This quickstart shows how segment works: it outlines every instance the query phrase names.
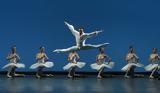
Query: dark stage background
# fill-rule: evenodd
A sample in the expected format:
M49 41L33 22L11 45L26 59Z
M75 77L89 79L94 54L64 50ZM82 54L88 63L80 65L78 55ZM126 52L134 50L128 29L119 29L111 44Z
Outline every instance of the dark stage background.
M155 47L160 48L159 40L160 30L160 15L159 11L160 7L160 0L1 0L0 3L0 67L1 67L8 63L5 58L10 51L10 48L13 44L17 46L17 50L21 58L21 62L26 63L26 69L18 71L34 71L29 69L29 66L35 63L35 56L39 49L42 45L46 47L46 51L51 61L55 62L55 67L50 71L63 71L62 67L67 63L67 59L68 54L60 54L52 53L51 51L57 48L67 48L75 44L74 38L70 32L64 24L65 20L74 25L76 29L82 26L84 27L86 32L91 32L95 30L103 30L105 31L98 36L88 40L87 43L96 44L107 42L111 44L105 50L106 54L111 55L112 61L116 61L116 65L113 71L119 71L126 63L124 60L125 56L128 51L128 48L131 44L135 47L137 55L140 57L140 62L146 65L149 63L148 58L152 48ZM87 66L79 71L96 71L91 69L89 65L95 61L95 57L99 51L95 49L95 50L80 51L79 53L82 61L87 62ZM137 71L145 71L142 69L137 69Z

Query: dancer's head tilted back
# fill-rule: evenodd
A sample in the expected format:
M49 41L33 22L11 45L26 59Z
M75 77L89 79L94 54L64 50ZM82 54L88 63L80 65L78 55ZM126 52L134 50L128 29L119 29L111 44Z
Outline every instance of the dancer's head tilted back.
M104 53L104 48L102 47L99 48L100 53Z
M16 53L16 46L15 45L11 47L11 49L12 53Z
M84 33L84 29L85 28L81 27L80 26L79 31L80 36Z
M134 53L134 48L135 47L131 46L128 48L130 49L130 53Z
M40 52L43 53L45 52L45 47L43 46L40 47Z
M157 48L153 48L152 51L153 54L157 54L158 50Z

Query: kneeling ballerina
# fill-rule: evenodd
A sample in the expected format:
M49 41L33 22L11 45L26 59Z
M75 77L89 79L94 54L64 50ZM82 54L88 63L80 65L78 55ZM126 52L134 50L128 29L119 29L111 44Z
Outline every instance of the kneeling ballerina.
M122 68L123 69L121 70L126 72L125 77L125 78L129 78L128 74L130 74L133 78L134 76L134 69L137 67L142 67L145 65L138 63L139 57L135 54L134 49L133 47L130 47L130 51L127 55L126 58L126 62L127 60L128 64Z
M40 47L40 54L39 52L36 56L36 60L38 62L36 63L32 65L31 65L30 69L37 69L36 77L39 78L43 76L53 76L52 74L46 74L44 75L42 72L43 68L52 68L54 66L53 62L50 62L48 61L49 59L46 54L45 52L45 48L44 47Z
M17 63L20 61L20 57L19 56L16 52L16 48L14 45L11 49L11 53L9 53L9 56L8 54L7 59L10 63L4 66L3 69L6 68L8 68L7 78L8 76L8 78L16 76L25 76L22 74L16 74L15 72L16 68L25 68L25 65L21 63Z
M97 78L102 78L102 74L105 68L107 68L112 69L115 63L110 61L110 57L104 53L104 48L100 48L100 53L101 54L97 55L96 59L96 63L94 63L90 65L92 69L98 70L99 72Z
M68 77L71 78L75 76L75 70L76 68L80 68L84 67L86 63L84 62L79 62L80 58L76 51L72 51L69 55L68 59L69 63L62 68L65 70L69 70Z

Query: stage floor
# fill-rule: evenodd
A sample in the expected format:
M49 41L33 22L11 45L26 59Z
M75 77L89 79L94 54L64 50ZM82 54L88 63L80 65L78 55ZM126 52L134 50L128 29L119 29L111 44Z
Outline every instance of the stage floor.
M63 75L52 77L54 78L44 78L38 79L34 76L18 77L13 79L11 78L7 78L7 77L2 75L1 77L0 75L0 93L159 93L160 89L160 81L158 80L153 80L146 78L148 77L143 78L125 79L124 80L123 76L110 77L101 79L97 79L96 76L90 76L82 78L78 78L70 79L65 77L67 76L61 76Z

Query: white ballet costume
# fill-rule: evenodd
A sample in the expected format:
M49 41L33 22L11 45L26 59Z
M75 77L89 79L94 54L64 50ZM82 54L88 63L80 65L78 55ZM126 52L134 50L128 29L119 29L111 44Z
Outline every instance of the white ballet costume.
M7 61L8 59L10 63L9 63L2 68L2 69L6 69L7 68L8 69L7 76L8 77L16 76L15 72L16 68L25 68L25 65L21 63L18 63L20 59L19 55L16 53L12 53L7 56Z
M42 61L38 61L38 62L32 65L31 65L30 69L36 69L40 67L51 68L54 66L53 62L49 62L49 61L46 62Z
M136 60L138 60L138 56L135 53L132 54L132 53L130 53L126 56L126 60L128 60L128 64L124 66L121 70L126 72L125 77L128 77L128 74L130 70L132 67L144 67L144 65L136 62ZM136 62L136 63L135 63Z
M68 70L72 68L73 67L83 68L86 64L85 62L77 62L77 58L79 58L79 56L77 55L75 56L74 56L70 62L62 68L65 70ZM69 58L71 55L70 53L70 55Z
M90 65L92 69L94 69L98 71L102 68L106 68L111 69L114 67L115 62L105 62L105 61L104 57L103 59L99 58L101 57L100 53L97 57L98 61L98 63L94 63ZM104 55L104 56L108 57L105 55Z
M135 63L132 61L133 62L129 63L126 65L120 70L125 71L126 71L133 66L138 67L144 67L144 65L139 63Z
M69 77L73 77L75 74L75 69L78 68L83 68L84 67L86 63L84 62L78 62L76 61L80 59L80 58L78 54L76 52L75 54L71 53L70 53L68 58L69 62L68 64L63 67L64 70L68 70L69 71L68 76Z
M46 61L44 60L49 58L47 56L44 52L44 57L42 59L38 59L39 57L38 56L40 55L38 54L37 53L37 58L38 60L36 61L38 62L30 66L30 69L38 69L39 67L46 68L51 68L55 65L54 64L53 62Z
M116 62L105 62L105 60L107 57L108 56L104 55L106 58L101 58L101 54L100 53L97 57L97 59L98 63L94 63L90 65L92 69L94 69L98 71L99 71L98 76L96 77L101 78L101 75L103 71L105 68L112 69L114 67L115 63ZM110 57L108 57L108 58L109 58Z
M158 54L151 54L150 57L150 61L151 59L152 63L146 66L145 69L147 71L152 71L151 75L150 73L150 78L152 78L154 73L160 69L159 62L159 60L160 58ZM157 58L156 59L156 57L157 57Z
M112 69L114 66L115 62L101 62L101 64L95 63L94 63L90 65L92 69L94 69L98 71L101 70L99 69L106 67L104 68Z
M145 69L147 71L151 71L156 68L160 69L158 68L160 68L158 62L153 62L155 63L152 63L146 66Z
M80 36L78 31L75 30L74 27L66 22L65 23L68 27L69 29L75 37L76 41L76 46L74 46L64 49L57 49L52 52L62 53L69 52L70 52L74 50L75 51L82 50L86 50L96 48L104 47L110 43L106 43L95 45L89 44L85 44L85 42L87 39L97 35L103 31L97 31L89 33L84 33Z
M9 63L2 68L2 69L15 67L18 68L25 68L25 65L21 63L18 63L19 59L20 61L20 56L19 58L18 54L14 53L16 54L8 54L10 55L6 58L8 59L10 63Z
M86 63L84 62L78 62L74 63L69 63L63 67L64 70L68 70L73 67L83 68L84 67Z

